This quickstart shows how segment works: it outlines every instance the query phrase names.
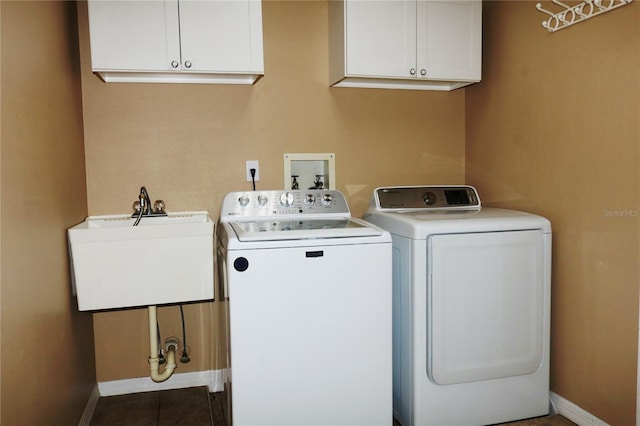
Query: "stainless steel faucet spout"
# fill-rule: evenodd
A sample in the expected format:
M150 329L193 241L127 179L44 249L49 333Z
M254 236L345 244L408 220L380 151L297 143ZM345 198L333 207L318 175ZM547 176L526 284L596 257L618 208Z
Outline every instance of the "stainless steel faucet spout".
M151 208L151 203L150 198L146 189L143 185L140 190L140 192L139 197L143 216L144 215L150 215L152 211Z

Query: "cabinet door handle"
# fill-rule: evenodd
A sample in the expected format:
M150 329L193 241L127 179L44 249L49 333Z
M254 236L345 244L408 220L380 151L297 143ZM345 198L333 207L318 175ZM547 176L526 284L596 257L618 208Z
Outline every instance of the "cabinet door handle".
M416 74L416 70L415 68L411 68L410 71L410 75L412 75L412 76Z
M191 61L185 61L185 67L187 68L191 68L192 64Z
M175 60L171 61L171 67L175 69L178 68L179 64L179 62Z
M426 74L426 69L421 69L420 74L423 76L427 75Z

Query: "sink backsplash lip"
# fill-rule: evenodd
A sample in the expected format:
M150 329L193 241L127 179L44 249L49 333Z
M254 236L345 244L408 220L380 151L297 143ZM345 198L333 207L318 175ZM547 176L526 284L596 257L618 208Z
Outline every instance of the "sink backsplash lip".
M172 212L163 217L143 217L138 226L141 227L155 225L162 226L175 224L179 223L183 224L190 223L203 223L214 222L207 211L186 211L184 212ZM89 216L81 223L80 223L69 229L93 229L127 227L132 227L135 220L130 214L117 214L115 215L101 215Z

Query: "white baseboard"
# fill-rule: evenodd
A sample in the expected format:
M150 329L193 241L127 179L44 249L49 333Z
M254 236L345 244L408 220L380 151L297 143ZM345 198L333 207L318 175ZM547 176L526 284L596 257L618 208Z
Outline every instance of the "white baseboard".
M550 392L550 400L555 412L570 420L580 426L609 426L608 424L595 416L584 410L578 406L562 397L554 392Z
M159 383L153 382L150 377L139 378L102 382L98 382L99 396L109 396L161 390L176 389L199 386L207 386L210 392L218 392L224 390L224 381L226 372L223 370L209 370L205 371L184 373L175 373L166 381Z
M166 382L154 383L149 377L129 379L97 383L92 392L78 426L88 426L100 396L109 396L160 390L177 389L198 386L207 386L210 392L218 392L224 390L224 384L228 371L224 370L210 370L197 372L173 374ZM609 426L607 423L554 392L550 392L551 411L561 415L579 426Z
M90 395L81 418L79 422L78 426L89 426L100 396L98 385L97 383L93 389Z

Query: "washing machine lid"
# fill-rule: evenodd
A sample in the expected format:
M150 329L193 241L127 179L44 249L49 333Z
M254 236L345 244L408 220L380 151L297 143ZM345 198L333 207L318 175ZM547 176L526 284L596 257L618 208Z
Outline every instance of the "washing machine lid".
M240 221L229 223L240 242L317 239L323 239L380 236L383 232L360 221L349 218L335 219L305 219L296 219L276 220Z

